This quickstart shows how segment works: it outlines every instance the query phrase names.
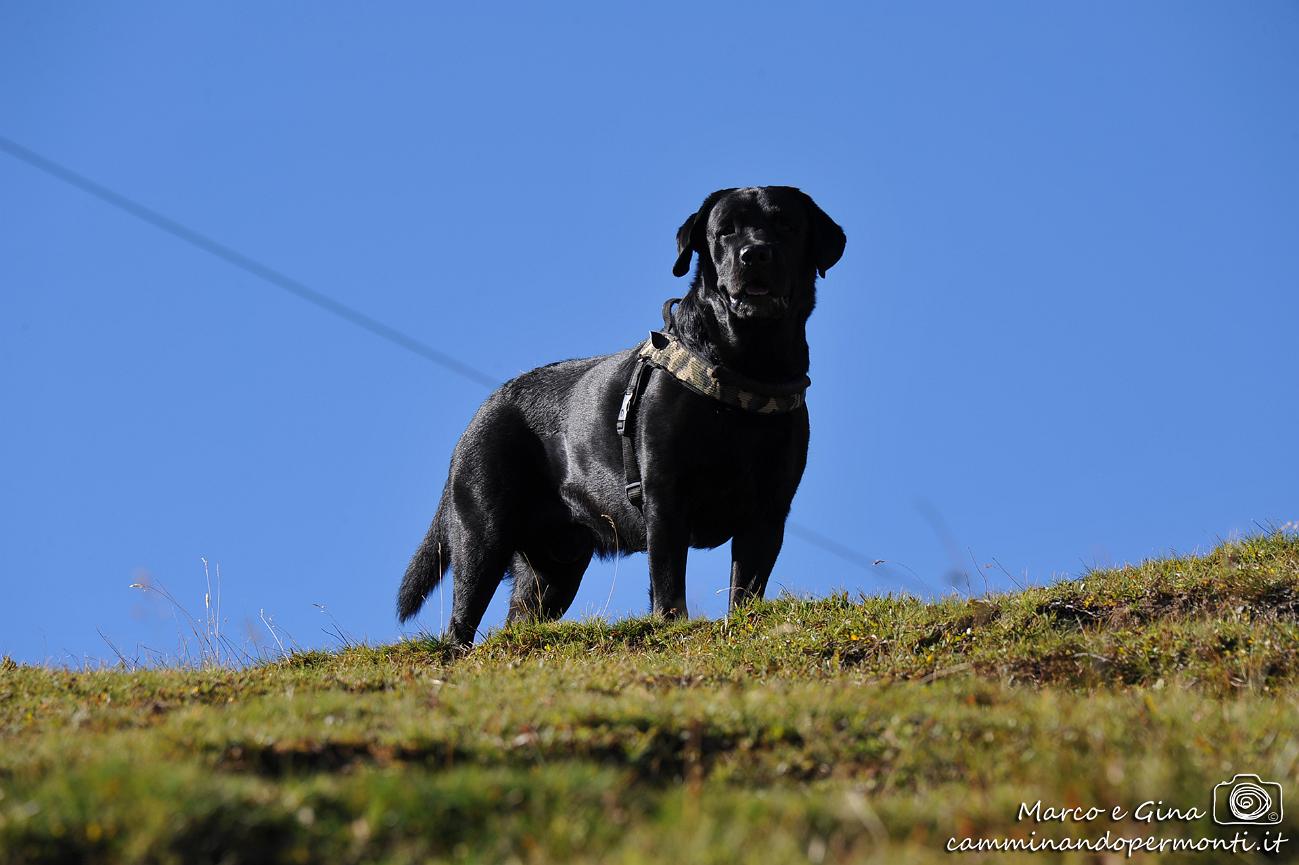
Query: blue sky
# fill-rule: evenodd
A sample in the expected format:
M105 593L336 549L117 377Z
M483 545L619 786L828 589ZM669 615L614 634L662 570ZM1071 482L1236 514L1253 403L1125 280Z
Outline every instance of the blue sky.
M616 351L638 342L683 283L670 276L675 228L711 189L732 185L793 184L810 191L850 238L844 259L822 283L812 323L810 465L792 519L886 565L858 567L799 537L788 537L773 583L795 593L1037 584L1299 519L1294 337L1299 322L1299 7L1290 2L696 4L46 4L0 6L0 134L501 379L560 358ZM433 511L453 445L485 391L0 153L0 651L29 662L113 657L99 631L130 655L177 653L181 628L157 598L127 587L161 581L191 612L202 614L204 557L221 566L224 629L238 640L269 640L261 611L305 647L336 645L320 603L351 637L390 642L395 589ZM570 616L640 614L648 607L641 555L590 570ZM723 609L726 550L691 554L687 596L698 615ZM436 632L436 595L420 618Z

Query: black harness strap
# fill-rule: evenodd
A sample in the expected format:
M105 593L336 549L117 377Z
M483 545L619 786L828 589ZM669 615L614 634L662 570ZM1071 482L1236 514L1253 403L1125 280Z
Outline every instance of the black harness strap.
M662 314L664 325L664 333L670 333L673 329L672 310L675 305L681 302L684 298L669 298L664 304L662 308Z
M616 429L621 441L626 494L631 503L639 509L643 507L643 497L640 468L635 446L636 410L653 368L644 357L637 357L634 371L623 397L617 418Z
M635 446L637 411L641 397L654 369L645 356L641 355L636 358L635 367L622 400L616 422L616 430L621 440L626 495L631 503L639 509L643 509L642 477ZM669 298L663 306L664 332L672 330L672 308L682 298Z

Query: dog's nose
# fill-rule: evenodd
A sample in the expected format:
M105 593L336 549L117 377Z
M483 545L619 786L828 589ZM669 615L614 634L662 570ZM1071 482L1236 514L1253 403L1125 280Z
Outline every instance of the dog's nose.
M768 244L760 244L747 245L741 248L739 254L741 263L748 265L767 264L771 262L773 257L772 247Z

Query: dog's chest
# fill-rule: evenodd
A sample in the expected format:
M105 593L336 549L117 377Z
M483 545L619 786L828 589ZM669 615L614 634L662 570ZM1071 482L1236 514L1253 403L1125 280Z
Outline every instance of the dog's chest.
M689 467L680 477L683 505L690 513L692 530L700 545L716 545L728 538L786 486L791 475L799 473L801 462L795 448L793 418L747 418L732 410L720 410L715 416L694 418L679 430L690 458Z

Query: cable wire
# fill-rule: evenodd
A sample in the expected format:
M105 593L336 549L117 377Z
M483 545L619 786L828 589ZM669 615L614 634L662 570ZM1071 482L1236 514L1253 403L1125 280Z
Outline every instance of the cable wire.
M0 137L0 150L132 216L276 286L346 321L466 379L489 388L499 386L499 380L485 372L367 315L359 310L315 290L271 267L249 257L140 203L95 182L4 137Z

